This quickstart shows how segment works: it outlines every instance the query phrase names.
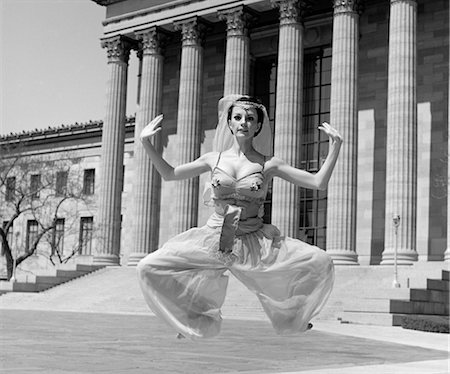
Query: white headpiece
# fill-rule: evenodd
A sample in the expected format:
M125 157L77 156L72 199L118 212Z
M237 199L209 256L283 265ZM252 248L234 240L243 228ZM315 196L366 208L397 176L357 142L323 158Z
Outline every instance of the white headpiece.
M233 145L233 135L230 130L228 124L228 113L230 108L235 105L238 99L245 98L249 96L236 94L232 94L226 96L219 100L218 107L218 123L213 142L213 150L220 152L227 150ZM258 135L253 138L253 146L256 151L266 156L270 156L273 155L273 139L268 116L266 109L263 105L251 102L240 101L239 104L246 105L261 109L264 117L261 130Z

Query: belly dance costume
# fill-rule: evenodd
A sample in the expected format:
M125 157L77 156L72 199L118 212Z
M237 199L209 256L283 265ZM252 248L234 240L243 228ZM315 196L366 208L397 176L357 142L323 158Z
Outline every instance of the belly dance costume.
M251 290L258 298L273 327L278 334L291 334L307 330L309 320L318 313L325 303L331 291L334 278L334 268L330 257L321 249L299 240L282 236L276 226L262 223L263 204L267 189L262 170L237 179L219 167L220 155L212 174L212 200L215 210L205 226L191 229L172 238L159 249L141 260L137 267L140 284L146 301L155 314L164 320L179 333L192 339L212 337L219 333L222 319L220 309L225 299L228 277L224 273L228 270Z

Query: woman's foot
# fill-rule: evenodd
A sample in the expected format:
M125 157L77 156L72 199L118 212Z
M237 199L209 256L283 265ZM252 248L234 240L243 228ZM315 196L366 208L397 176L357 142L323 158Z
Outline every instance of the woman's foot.
M311 330L313 328L313 324L312 323L308 323L307 330Z
M178 339L185 339L185 336L180 333L178 333L177 338Z

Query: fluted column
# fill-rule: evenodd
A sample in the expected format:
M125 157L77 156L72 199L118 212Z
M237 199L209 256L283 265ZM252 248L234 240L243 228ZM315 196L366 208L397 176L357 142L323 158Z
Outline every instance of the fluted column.
M227 38L225 64L224 85L224 96L230 94L249 94L250 68L250 45L248 33L248 24L250 20L250 15L246 11L244 6L234 8L225 10L219 12L219 18L225 20L227 24Z
M295 0L272 0L272 6L279 8L280 19L277 78L275 125L274 154L292 166L299 167L301 154L300 147L300 142L302 127L302 115L301 108L302 104L303 76L303 44L304 30L301 20L301 14L303 2ZM272 206L272 223L279 227L282 233L291 237L297 237L299 228L299 188L292 184L278 178L273 181Z
M450 262L450 110L448 110L448 122L447 127L448 141L447 164L448 173L447 176L447 233L447 248L444 254L445 261ZM448 96L449 103L448 101L448 108L450 108L450 93ZM449 93L450 91L450 78L449 80ZM450 76L450 68L449 70L449 78ZM450 8L449 10L449 17L450 15Z
M96 251L94 258L94 264L111 265L119 264L121 219L121 201L123 178L123 164L125 131L126 109L127 76L128 62L131 45L128 40L118 36L102 41L102 47L107 48L109 75L107 93L106 116L103 124L100 175L100 181L98 223L98 233Z
M161 37L156 28L152 28L135 34L141 42L142 52L142 64L139 100L139 105L136 117L134 149L135 169L134 199L135 209L134 218L134 240L132 252L129 257L128 265L135 265L148 253L154 251L158 248L160 217L160 202L161 180L160 175L154 167L145 151L139 138L141 131L154 117L161 113L162 91L163 59L161 51ZM160 132L153 138L153 145L161 152Z
M331 255L335 264L358 265L355 243L356 239L356 224L357 138L357 116L358 112L357 99L358 51L359 25L358 1L348 0L334 0L333 36L332 49L333 47L331 81L330 119L331 124L343 135L344 139L343 145L329 184L327 194L327 253Z
M202 27L197 18L193 18L176 23L175 25L177 29L181 30L182 36L182 43L178 108L177 130L179 142L179 156L178 160L180 164L192 161L200 155L200 133L202 81L203 63L203 50L201 36ZM176 216L176 222L175 229L177 233L184 231L197 225L199 184L199 177L190 179L177 182L176 209L174 213Z
M417 110L416 87L416 34L417 2L413 0L391 0L390 12L389 39L388 99L387 113L386 178L385 243L385 247L382 256L382 264L393 263L395 247L399 264L409 264L417 260L416 243L417 146ZM401 217L396 236L392 218L397 214Z

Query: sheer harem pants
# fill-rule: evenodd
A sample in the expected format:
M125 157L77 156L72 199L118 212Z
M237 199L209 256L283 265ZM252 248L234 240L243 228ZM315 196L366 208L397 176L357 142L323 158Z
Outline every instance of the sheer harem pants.
M264 230L236 238L235 244L237 256L233 263L226 265L214 255L220 235L210 228L204 227L189 230L168 241L163 247L141 260L137 267L140 284L146 301L155 314L164 320L179 333L189 338L202 338L213 337L219 333L222 319L220 309L225 299L228 277L225 273L227 269L242 282L257 296L277 333L287 334L305 331L311 318L319 312L328 297L333 285L334 271L331 259L324 251L299 240L265 235Z

